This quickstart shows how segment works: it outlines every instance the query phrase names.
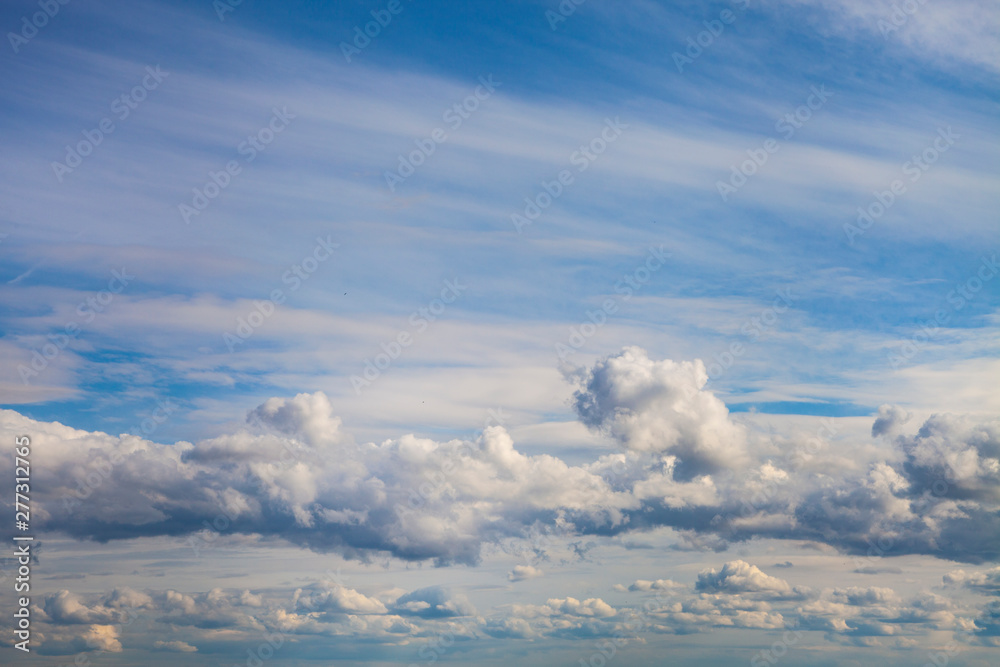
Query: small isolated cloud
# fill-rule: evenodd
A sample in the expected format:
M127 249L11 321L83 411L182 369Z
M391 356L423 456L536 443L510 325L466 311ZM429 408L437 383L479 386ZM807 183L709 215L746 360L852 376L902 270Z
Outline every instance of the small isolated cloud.
M899 428L909 420L910 414L902 408L888 404L883 404L879 409L878 416L872 426L871 433L873 437L886 436L890 436L895 435Z
M250 422L258 421L287 436L297 437L317 449L321 449L332 446L344 441L345 437L341 433L341 419L332 415L332 406L327 396L322 391L311 394L300 393L293 398L270 398L247 415Z
M798 587L794 588L787 582L782 579L768 575L755 566L742 560L729 561L718 571L712 568L700 572L695 587L698 591L709 593L741 593L758 594L779 599L788 599L805 597L809 590Z
M118 626L110 625L92 625L84 633L82 637L87 646L96 651L100 651L117 653L122 651L122 646L119 640Z
M518 565L513 568L513 570L508 573L508 579L512 582L516 582L543 576L543 571L530 565Z
M197 648L183 641L176 640L174 641L155 641L153 645L154 650L164 652L173 652L186 653L197 652Z
M422 618L446 618L471 615L475 613L475 609L464 596L454 595L446 588L437 586L417 590L400 597L391 606L391 612L403 616L416 616Z
M109 625L120 620L121 616L116 611L100 605L89 606L81 601L79 597L67 590L62 590L56 593L46 596L43 603L43 608L50 622L58 624L98 624Z
M579 616L603 618L615 616L617 612L613 607L599 598L591 598L581 601L572 597L568 597L564 599L549 599L546 603L546 607L558 613L574 616Z
M643 592L647 592L653 590L671 590L684 587L684 585L673 581L669 579L660 579L653 581L640 579L631 584L627 590L634 592L638 591Z
M854 573L875 575L882 574L902 574L902 569L897 567L889 566L881 567L868 566L857 568L853 571Z

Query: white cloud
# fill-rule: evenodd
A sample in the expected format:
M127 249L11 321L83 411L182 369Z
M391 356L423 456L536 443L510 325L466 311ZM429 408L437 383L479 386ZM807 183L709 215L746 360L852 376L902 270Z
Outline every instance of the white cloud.
M252 427L200 441L161 445L128 435L117 437L29 419L13 411L0 411L0 434L32 433L40 491L33 496L38 524L77 537L112 539L181 534L193 550L209 549L216 539L237 535L276 537L319 551L338 551L351 558L381 553L411 560L477 563L485 544L529 536L534 527L558 522L568 534L614 534L663 526L673 526L690 548L724 550L730 542L757 536L823 542L851 554L869 556L875 539L881 556L922 553L979 563L999 559L994 539L1000 495L1000 426L994 422L940 415L929 418L915 435L896 435L889 451L847 438L800 461L805 436L766 432L731 420L723 403L705 388L701 362L653 361L639 348L628 348L583 372L584 386L575 396L583 419L613 433L626 450L583 465L570 465L555 456L523 454L503 427L490 426L475 440L438 441L409 435L360 445L344 432L327 396L321 393L269 400L251 412Z
M320 584L318 588L305 591L301 589L296 590L293 601L293 605L297 610L309 612L329 612L367 614L384 614L387 610L384 604L378 600L367 596L353 589L333 584Z
M629 591L639 591L644 592L654 590L672 590L685 587L683 585L669 579L645 580L640 579L632 583L628 588Z
M747 460L744 429L729 420L726 405L705 387L709 377L701 360L690 362L652 361L641 348L627 347L621 353L600 361L581 377L582 389L575 394L575 407L584 424L605 430L627 450L638 452L661 452L675 455L679 458L678 468L684 478L738 466Z
M962 569L950 571L943 576L943 582L948 586L958 587L959 586L989 594L1000 595L1000 566L988 570L968 572Z
M616 610L611 606L599 598L591 598L581 601L573 597L569 597L564 599L549 599L546 603L547 607L555 612L577 616L608 617L616 615Z
M882 587L850 587L835 589L831 595L832 599L854 606L887 605L894 605L900 603L900 598L893 589Z
M766 597L779 599L788 598L800 598L808 595L808 588L794 588L785 580L768 575L755 566L742 560L729 561L719 570L709 568L699 573L695 587L697 591L713 592L761 594Z
M542 570L530 565L516 565L508 575L508 579L513 582L516 582L543 576Z
M197 648L185 642L177 640L171 641L165 641L159 640L154 642L153 647L155 651L176 652L184 653L197 652Z

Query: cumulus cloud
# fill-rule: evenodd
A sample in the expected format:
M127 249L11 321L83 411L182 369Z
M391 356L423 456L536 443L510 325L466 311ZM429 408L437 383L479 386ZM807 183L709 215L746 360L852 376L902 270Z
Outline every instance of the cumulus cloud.
M109 625L91 625L83 635L83 639L87 646L93 650L107 652L122 652L122 647L119 638L119 632L117 627Z
M976 634L982 637L991 639L991 645L996 646L1000 646L1000 627L1000 601L994 600L983 608L978 616L975 620L975 624L973 630Z
M623 633L622 624L624 620L619 610L599 598L580 599L570 596L564 598L550 598L543 604L513 604L507 613L493 616L487 620L482 630L493 637L511 637L530 638L540 636L550 636L568 638L593 637L604 637Z
M729 628L770 631L791 628L821 630L838 641L851 642L882 636L915 636L931 629L966 629L970 635L987 639L1000 628L1000 602L984 609L964 607L944 597L925 592L906 602L889 587L847 587L827 589L805 600L785 581L768 575L746 561L732 561L702 572L693 591L668 580L637 580L634 590L656 591L655 600L636 607L611 605L599 597L552 597L536 603L500 605L481 615L465 596L438 585L408 592L397 589L371 596L327 582L316 582L293 592L278 588L257 592L216 589L204 592L154 591L137 592L148 613L128 631L129 640L166 652L194 653L207 640L216 650L227 641L238 649L270 637L284 642L290 634L303 649L316 645L313 640L355 642L362 635L366 642L397 646L404 639L447 637L465 641L481 635L507 639L635 637L647 632L683 634ZM88 650L121 651L121 625L80 623L69 613L54 619L43 613L36 620L49 654L66 654ZM72 609L107 610L111 600L129 596L114 592L104 595L52 595L52 600L73 600Z
M987 594L1000 595L1000 566L984 571L967 572L961 569L952 571L943 576L944 585L955 587L963 587Z
M773 610L771 604L765 600L748 598L738 593L722 592L702 593L702 594L675 602L666 607L662 615L664 623L675 632L689 633L698 632L717 627L734 627L764 629L777 629L785 627L786 622L781 613Z
M678 456L677 473L683 479L736 466L746 460L745 437L741 427L731 422L725 404L705 388L708 378L704 365L699 359L692 362L652 361L641 348L628 347L618 354L597 362L582 378L583 387L575 393L575 408L583 424L607 432L629 451L668 453Z
M483 627L483 631L490 636L495 638L502 639L514 638L521 639L528 639L538 635L533 625L523 618L505 617L500 618L490 619Z
M965 418L948 415L932 415L914 436L899 436L898 445L905 455L904 472L914 486L913 493L958 501L975 500L1000 503L1000 423L978 423Z
M614 608L599 598L592 598L581 601L573 597L569 597L564 599L549 599L545 606L553 611L553 613L559 613L577 616L600 617L608 617L613 616L617 613Z
M111 624L121 619L121 615L115 610L109 608L102 604L91 606L84 604L78 596L67 590L62 590L56 593L48 595L44 598L43 605L44 612L53 623L64 624Z
M560 510L587 513L593 525L622 520L615 507L632 501L616 497L598 475L550 456L526 456L517 451L504 428L492 427L476 440L440 442L408 436L378 444L357 445L335 431L340 421L331 417L328 399L299 397L287 401L269 401L256 412L260 427L197 442L163 446L128 435L117 437L75 430L56 423L33 422L9 410L0 414L3 431L33 432L48 496L39 498L38 517L51 529L100 540L208 532L188 539L193 549L208 549L216 538L239 534L273 535L319 550L338 550L351 557L384 551L405 559L476 562L483 542L521 534L535 522L548 523ZM335 429L324 436L323 428Z
M910 417L909 413L900 407L887 404L883 404L879 409L878 415L872 427L871 432L873 437L895 434L900 427L908 421Z
M530 565L516 565L508 575L508 579L513 582L521 581L542 576L544 574L541 570Z
M558 525L565 535L615 535L669 525L682 539L671 548L723 551L732 543L757 537L825 543L856 557L873 558L918 553L972 563L1000 561L1000 423L935 414L913 434L897 433L886 424L898 421L892 408L882 409L874 430L886 441L881 452L865 443L838 442L839 451L801 456L802 438L757 432L732 421L723 403L705 388L701 362L653 361L640 348L626 348L582 373L575 401L583 422L612 434L623 448L584 465L570 465L554 456L522 454L504 427L488 427L477 439L440 441L406 435L379 443L358 444L343 432L329 399L321 393L269 400L250 412L248 428L193 443L157 444L132 435L111 436L33 420L9 410L0 411L0 438L31 433L38 470L33 517L40 528L101 541L149 536L182 536L196 553L235 536L261 536L364 560L383 553L407 560L476 564L486 544L529 538L539 527ZM110 619L108 612L75 609L69 600L53 605L53 613L94 623ZM10 460L2 459L0 472L12 473ZM510 580L521 580L528 571L514 570ZM879 566L877 562L860 562L858 568Z
M795 609L796 623L803 629L824 631L829 639L847 644L872 645L872 638L877 637L926 634L928 630L967 630L975 633L976 625L968 616L975 613L974 609L962 609L951 600L925 591L906 601L893 589L886 587L843 587L823 590L819 597Z
M685 587L683 585L668 579L646 580L639 579L632 583L628 588L629 591L635 592L639 591L646 592L653 590L672 590Z
M265 423L284 435L300 438L314 449L333 447L347 439L340 434L341 420L333 415L332 407L327 396L321 392L311 394L300 394L291 399L271 398L250 412L247 420L251 422L258 421Z
M446 618L471 615L475 613L475 609L463 595L453 595L449 589L439 586L434 586L417 590L399 597L390 607L393 613L403 616L413 615L423 618Z
M386 613L386 606L378 600L364 595L356 590L328 582L324 582L307 591L298 588L294 595L294 607L298 610L363 614Z
M729 561L718 571L713 568L706 569L699 573L695 587L697 591L710 592L741 593L758 594L764 597L783 599L806 597L809 589L794 587L782 579L768 575L755 566L742 560Z
M217 587L207 592L193 596L170 590L161 593L156 601L156 610L162 614L157 618L161 622L207 630L232 627L251 628L254 624L243 609L246 598L242 593L230 592Z
M128 587L115 588L104 600L103 604L107 607L120 610L140 610L153 608L154 602L151 596L144 592L135 590Z
M849 587L835 589L832 593L832 598L845 604L854 606L887 605L900 603L900 597L891 589L883 587Z
M45 633L40 632L36 629L32 636L33 640L38 642L39 646L33 649L44 655L69 655L95 651L114 653L122 652L123 648L120 639L120 625L93 624L89 625L45 626Z
M168 652L177 652L182 653L197 652L197 648L185 642L177 640L173 641L166 641L158 640L153 643L154 650Z

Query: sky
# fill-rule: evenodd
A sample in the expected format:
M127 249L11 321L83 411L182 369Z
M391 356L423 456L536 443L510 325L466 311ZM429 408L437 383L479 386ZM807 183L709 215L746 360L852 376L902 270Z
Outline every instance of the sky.
M3 664L212 665L715 665L996 665L1000 636L1000 234L1000 37L1000 6L977 0L520 1L455 3L186 0L128 3L12 0L0 6L0 129L0 420L4 509L14 515L15 454L27 446L30 476L30 591L18 592L15 547L0 560ZM13 612L30 610L30 652L19 649Z

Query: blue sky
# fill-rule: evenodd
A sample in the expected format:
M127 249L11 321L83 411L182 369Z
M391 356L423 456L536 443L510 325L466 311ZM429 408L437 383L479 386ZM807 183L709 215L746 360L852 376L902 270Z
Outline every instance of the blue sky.
M997 524L997 267L997 11L981 2L915 3L900 15L891 2L781 0L708 3L623 2L391 3L245 2L222 13L213 2L67 3L29 38L16 37L40 6L12 1L0 9L5 160L0 161L0 369L4 428L52 441L51 485L38 502L58 504L68 477L116 450L140 458L114 469L115 493L102 485L81 515L47 513L52 554L46 587L51 655L66 655L97 642L125 661L241 659L249 637L220 636L218 627L277 629L297 639L275 664L325 664L324 651L349 647L358 663L420 662L419 642L442 633L442 618L466 619L486 641L438 657L466 665L538 650L537 664L569 664L640 605L631 582L672 579L680 609L655 616L622 663L647 664L666 646L685 664L743 664L784 629L803 630L796 665L856 659L911 664L965 626L980 630L960 637L969 666L996 637L972 620L995 579L996 537L960 550L956 535L988 535ZM389 520L360 489L373 483L402 494L414 481L397 468L412 446L428 453L414 470L448 458L453 438L474 443L476 459L539 486L444 485L455 506L422 507L425 534ZM875 492L891 525L812 516L820 488L835 498ZM214 497L247 514L208 561L183 544L213 513ZM719 522L760 479L790 481L752 525L722 535ZM880 530L894 535L893 582L842 567ZM511 541L566 524L533 567L531 590L514 574ZM631 472L588 501L563 488L549 498L543 478L582 481L611 469L616 455ZM154 615L173 613L167 588L191 597L175 645L153 647ZM151 614L138 630L111 629L124 585ZM137 565L134 575L106 577L73 556L76 548ZM851 587L889 586L878 617L847 601ZM281 440L311 463L293 474L263 455ZM432 618L404 606L422 600L434 609L435 586L450 588L449 611ZM820 431L822 462L792 463L787 455ZM296 588L327 591L325 613L290 602ZM271 573L272 557L301 563L302 581ZM929 506L916 490L935 478L951 489ZM356 587L323 580L330 566L354 573ZM67 600L62 587L92 610L72 622ZM354 38L379 16L385 24L367 44ZM693 620L709 604L728 621ZM152 501L147 519L115 508L141 505ZM600 600L582 610L549 600ZM858 227L858 207L873 212L871 226ZM222 554L248 560L232 573ZM159 491L142 487L159 470Z

